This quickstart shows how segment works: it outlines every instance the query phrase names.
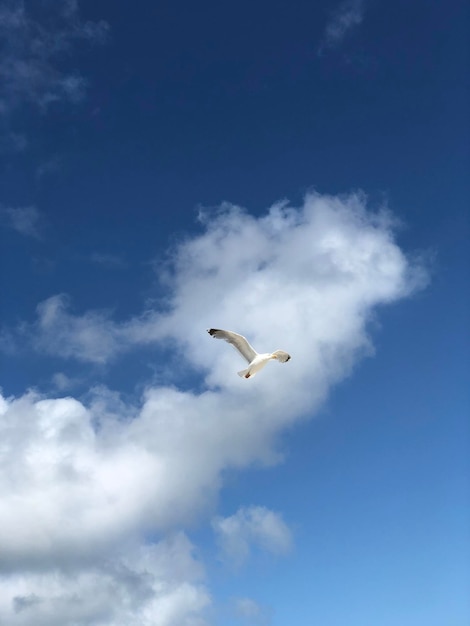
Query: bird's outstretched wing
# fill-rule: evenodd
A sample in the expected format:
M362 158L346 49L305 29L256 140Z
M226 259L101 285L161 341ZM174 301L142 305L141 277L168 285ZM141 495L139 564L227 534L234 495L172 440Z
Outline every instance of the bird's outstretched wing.
M244 336L231 331L211 328L207 330L210 335L218 339L223 339L229 343L245 358L248 363L251 363L258 354L248 342Z

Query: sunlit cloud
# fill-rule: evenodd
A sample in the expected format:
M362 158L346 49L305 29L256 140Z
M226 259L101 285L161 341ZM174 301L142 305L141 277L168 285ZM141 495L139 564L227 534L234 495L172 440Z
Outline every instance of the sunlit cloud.
M38 321L31 329L37 349L59 356L98 363L107 363L126 351L142 346L170 341L185 349L185 360L202 371L208 371L208 351L215 363L230 363L236 368L236 356L209 341L203 330L214 325L244 332L257 346L270 345L274 338L291 353L296 350L296 360L309 358L309 368L330 357L333 365L335 350L343 350L342 343L349 344L352 364L356 350L367 350L370 345L366 325L374 306L404 297L426 282L426 273L420 262L409 262L393 240L394 223L388 212L367 213L365 198L357 194L342 198L310 194L299 209L275 204L266 216L256 219L234 205L224 205L219 213L206 215L202 234L184 242L173 250L170 266L161 267L160 278L170 288L162 310L153 308L125 321L115 322L110 311L88 311L80 315L72 312L70 299L64 294L52 296L38 305ZM226 376L211 368L208 381L221 383ZM307 330L310 341L307 354L304 337ZM345 367L349 360L340 358L336 360Z
M243 507L228 517L217 516L217 499L227 471L277 463L283 458L278 444L284 430L314 414L334 384L349 374L359 359L374 352L369 326L377 308L411 295L426 284L427 276L421 262L408 258L395 241L393 219L387 211L370 212L361 194L338 197L310 193L299 208L279 203L257 218L230 204L202 215L199 232L176 245L159 276L168 293L158 305L124 321L115 321L112 311L75 312L66 295L53 295L39 305L35 322L22 325L23 337L46 359L47 355L109 366L127 352L149 345L172 351L174 362L168 385L149 382L141 397L127 403L117 392L95 385L84 399L27 393L18 398L0 398L0 565L4 576L0 596L0 622L13 626L31 624L54 626L67 620L82 625L101 621L114 626L192 626L204 624L212 601L197 548L182 530L212 521L224 562L244 564L256 550L285 555L292 544L292 534L281 514L259 505ZM281 346L292 354L292 360L284 366L273 364L251 382L238 378L239 355L227 345L212 340L204 330L212 325L243 332L258 348ZM193 386L181 382L182 367L195 373ZM56 375L56 386L67 390L69 378Z
M29 626L33 623L42 626L61 626L72 623L80 626L101 623L117 626L201 626L205 623L200 616L212 601L204 583L204 569L194 556L194 548L183 533L176 533L161 541L148 546L144 549L123 550L111 561L83 565L78 568L37 567L3 577L0 592L0 617L2 623L17 626Z

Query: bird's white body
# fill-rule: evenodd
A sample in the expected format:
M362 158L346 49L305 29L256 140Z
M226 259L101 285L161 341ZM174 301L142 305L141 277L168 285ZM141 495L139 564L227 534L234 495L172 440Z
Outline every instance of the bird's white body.
M283 363L288 361L291 357L289 354L281 350L278 350L272 353L266 353L258 354L243 336L233 332L224 330L211 328L207 331L211 336L219 339L223 339L232 345L248 363L248 368L238 372L238 375L247 379L252 377L263 368L269 361L274 359Z
M246 378L252 377L258 372L265 367L270 360L276 358L270 353L265 353L261 354L257 354L255 358L250 362L247 369L237 372L239 376Z

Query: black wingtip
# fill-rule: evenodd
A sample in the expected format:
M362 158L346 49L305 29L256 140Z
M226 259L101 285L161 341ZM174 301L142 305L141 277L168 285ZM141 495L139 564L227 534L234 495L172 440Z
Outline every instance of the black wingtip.
M216 333L218 329L210 328L211 329L207 329L207 331L212 337Z

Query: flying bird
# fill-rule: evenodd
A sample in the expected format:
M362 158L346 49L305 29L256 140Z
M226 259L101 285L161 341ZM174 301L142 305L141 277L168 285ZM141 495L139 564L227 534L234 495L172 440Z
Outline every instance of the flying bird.
M231 331L211 328L206 331L213 337L225 340L233 346L249 364L247 369L237 372L239 376L243 377L247 379L254 376L258 372L272 359L278 360L282 363L289 361L291 357L287 352L280 350L270 353L257 353L244 336Z

